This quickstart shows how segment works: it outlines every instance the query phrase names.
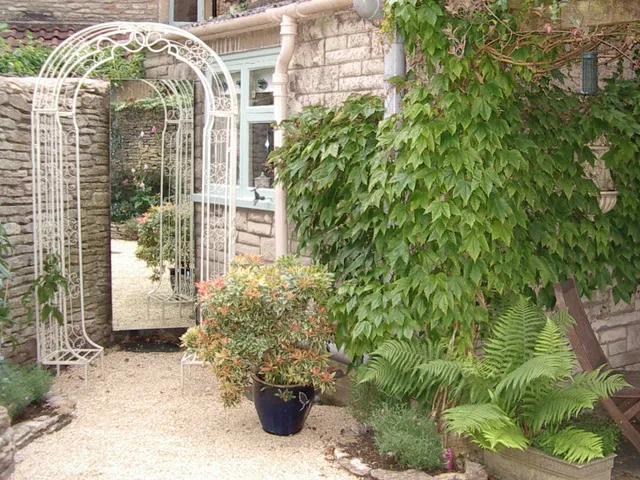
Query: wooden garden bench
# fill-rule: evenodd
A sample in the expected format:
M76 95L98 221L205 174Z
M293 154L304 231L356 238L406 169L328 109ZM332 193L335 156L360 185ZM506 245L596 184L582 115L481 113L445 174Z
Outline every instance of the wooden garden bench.
M576 286L575 280L571 277L566 283L554 285L558 309L567 308L569 313L575 320L575 324L568 329L568 337L583 370L590 371L605 365L608 369L608 361L590 324ZM640 421L640 372L617 372L624 375L625 380L632 386L623 389L608 399L602 399L601 403L608 413L619 426L624 434L640 453L640 429L631 422L635 418Z

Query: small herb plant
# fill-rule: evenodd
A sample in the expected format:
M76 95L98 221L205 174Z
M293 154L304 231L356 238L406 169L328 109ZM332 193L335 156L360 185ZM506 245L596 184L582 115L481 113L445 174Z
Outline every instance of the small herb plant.
M0 362L0 405L7 409L10 417L14 419L20 415L28 405L35 403L39 403L50 389L52 382L51 374L45 369L39 366L14 366L6 361Z
M290 397L289 385L311 385L322 391L333 386L334 374L327 364L326 344L333 336L334 328L328 321L324 304L332 293L333 278L323 266L303 266L298 258L287 256L279 258L273 265L262 265L260 256L237 256L226 276L198 284L199 297L202 307L202 323L189 329L182 338L183 346L211 364L214 372L220 381L220 391L223 402L227 406L239 403L245 387L251 383L251 374L257 375L266 382L282 387L281 396L284 400Z
M369 425L373 428L376 447L382 456L392 454L399 465L406 468L430 470L442 466L444 450L442 444L442 438L436 427L435 422L429 415L428 411L400 403L390 403L374 410L369 419Z

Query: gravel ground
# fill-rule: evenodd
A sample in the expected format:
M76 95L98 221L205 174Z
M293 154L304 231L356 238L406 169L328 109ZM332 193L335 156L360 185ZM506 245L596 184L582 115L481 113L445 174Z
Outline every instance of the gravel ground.
M180 353L135 353L119 351L107 351L105 357L105 379L101 378L99 367L90 367L89 389L84 389L81 369L68 369L56 380L53 390L78 400L77 419L60 431L40 438L18 452L15 480L111 479L144 480L182 479L249 480L345 480L355 478L323 458L326 448L334 444L342 429L350 427L354 422L341 407L313 406L303 432L291 437L276 437L262 431L252 403L245 400L240 406L224 410L217 394L217 387L213 376L202 367L192 367L191 375L186 375L184 394L180 393L179 370Z
M161 305L151 302L148 316L147 309L147 293L156 286L150 279L151 271L143 261L138 260L135 256L136 241L112 240L111 244L112 272L112 298L113 330L118 331L126 330L187 327L195 324L192 305L184 305L180 316L180 310L177 305L165 306L165 313L163 318ZM159 290L166 293L171 292L167 273Z

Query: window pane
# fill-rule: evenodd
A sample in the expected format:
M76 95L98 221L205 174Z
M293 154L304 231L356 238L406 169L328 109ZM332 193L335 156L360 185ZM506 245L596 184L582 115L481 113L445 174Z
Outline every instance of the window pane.
M254 70L250 72L250 106L274 105L273 88L273 78L274 68L268 68L266 69Z
M273 130L270 123L252 123L249 127L249 186L252 187L256 186L256 178L261 177L261 173L268 178L268 185L258 185L258 188L272 188L273 173L271 168L266 165L267 156L273 149ZM261 180L267 184L263 177Z
M174 0L174 12L173 18L174 22L198 22L198 0Z

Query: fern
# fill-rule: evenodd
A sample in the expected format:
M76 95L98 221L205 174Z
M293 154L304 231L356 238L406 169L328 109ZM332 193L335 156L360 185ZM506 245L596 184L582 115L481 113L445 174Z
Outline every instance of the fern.
M498 319L493 329L491 338L484 348L486 356L486 367L497 374L502 374L513 365L519 366L533 356L534 348L540 331L545 324L545 317L541 312L531 306L530 302L521 296L511 308L504 312Z
M562 457L569 462L582 463L598 458L603 458L603 444L602 440L597 434L572 427L567 427L556 433L548 435L543 442L544 445L550 446L554 454Z
M393 339L385 341L371 356L368 364L362 368L364 370L360 378L360 382L374 382L380 390L389 395L404 398L415 398L420 399L425 403L431 403L440 382L448 378L443 364L437 363L444 360L444 348L440 345L425 339L416 339L404 340ZM440 367L439 375L430 376L425 371L418 368L433 363L430 368L436 370ZM453 383L454 379L450 379L449 383Z
M582 373L572 377L577 361L562 331L572 320L564 312L552 318L546 318L529 302L521 298L498 318L485 348L485 355L474 368L467 370L473 364L466 362L461 369L467 388L471 385L487 385L490 403L483 399L476 405L463 405L449 409L444 414L449 429L466 434L484 448L495 450L505 447L524 449L531 442L530 435L535 435L546 429L551 432L546 441L554 442L553 451L567 460L580 463L602 456L601 441L595 434L564 426L565 422L592 408L599 398L607 397L626 386L622 376L600 370ZM478 401L468 395L469 402Z
M385 341L372 355L360 381L373 382L385 393L406 398L415 398L424 404L434 401L434 396L446 389L448 400L460 404L444 411L443 416L449 430L470 436L474 442L486 449L514 448L523 449L529 445L532 437L544 432L545 441L553 442L552 450L569 461L580 463L602 456L601 442L596 434L565 426L567 421L592 408L598 399L606 397L627 386L622 376L602 369L571 376L578 362L565 336L566 327L573 321L564 311L548 319L526 299L518 297L511 308L503 310L495 322L481 356L471 355L465 358L448 358L442 345L422 339Z

